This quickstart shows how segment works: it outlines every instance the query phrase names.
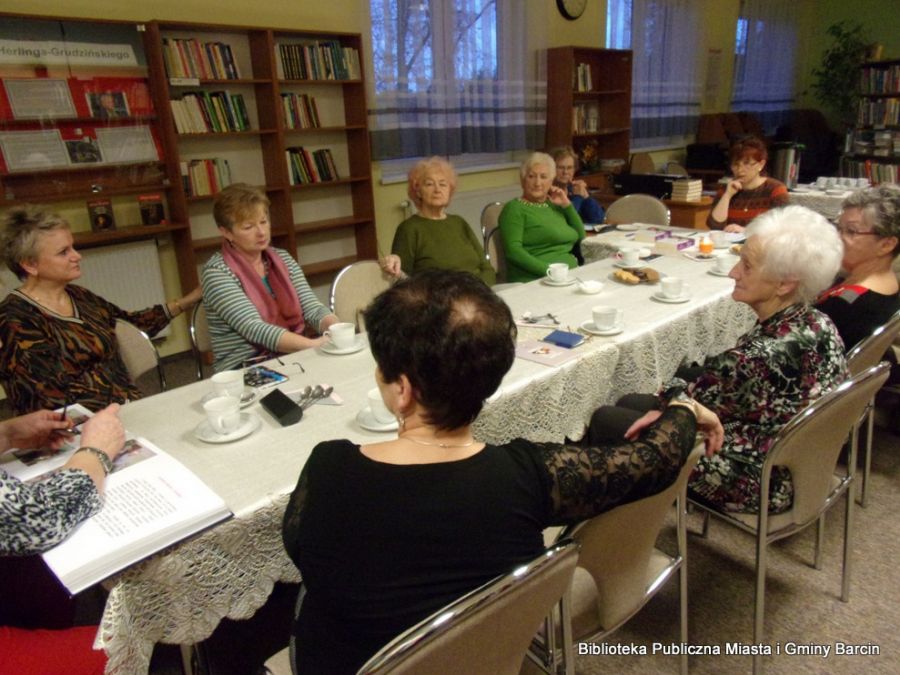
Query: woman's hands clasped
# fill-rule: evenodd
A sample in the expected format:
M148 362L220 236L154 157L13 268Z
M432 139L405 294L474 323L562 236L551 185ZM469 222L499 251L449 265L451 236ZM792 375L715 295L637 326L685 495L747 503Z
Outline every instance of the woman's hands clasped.
M698 430L703 434L707 456L712 455L720 450L724 441L724 429L717 415L694 399L693 406L696 416ZM663 413L659 410L651 410L634 422L625 433L625 438L631 441L638 438L644 429L656 421Z

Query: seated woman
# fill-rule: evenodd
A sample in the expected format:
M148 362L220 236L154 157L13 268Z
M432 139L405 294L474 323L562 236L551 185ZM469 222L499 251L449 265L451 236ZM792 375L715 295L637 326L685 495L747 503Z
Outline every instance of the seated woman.
M891 184L852 193L844 202L837 228L845 246L841 268L845 275L837 284L822 293L817 300L816 307L831 318L838 330L848 351L882 325L900 308L900 286L891 266L900 251L900 188Z
M86 289L71 283L81 277L80 254L75 250L69 224L59 216L33 206L9 210L2 224L0 243L4 262L23 283L0 303L0 376L13 409L18 413L63 406L68 402L79 402L95 412L112 402L122 403L141 397L140 392L130 379L119 352L115 329L116 319L128 321L152 336L168 324L173 317L189 309L201 299L199 287L182 298L138 312L126 312Z
M661 414L652 408L675 392L685 390L719 416L726 432L722 453L701 459L688 486L694 496L727 511L757 513L761 465L776 433L804 407L837 385L847 376L841 339L829 318L809 305L834 276L841 260L842 246L835 230L822 216L800 206L791 206L763 213L747 229L748 238L739 261L729 274L735 283L732 299L747 304L758 317L758 323L729 350L707 358L689 384L677 377L664 386L659 397L638 394L624 397L615 407L600 408L592 417L588 438L592 444L632 435ZM793 490L788 469L776 466L772 474L769 511L781 512L791 507Z
M605 212L602 206L589 194L586 182L580 179L574 179L578 168L578 158L573 148L566 146L552 150L550 154L554 159L556 167L556 177L553 184L564 189L572 204L578 213L583 223L597 224L604 222Z
M327 337L305 337L306 326L313 326L320 335L339 319L318 300L309 286L299 265L286 251L272 247L268 199L262 191L250 185L238 183L228 186L216 195L212 213L223 239L222 249L208 260L201 273L204 301L214 356L214 371L240 368L245 361L257 357L297 351L326 343Z
M494 269L486 258L482 244L467 222L460 216L447 214L446 210L456 188L457 176L451 164L439 156L419 161L410 171L408 177L408 196L416 206L418 213L408 218L397 227L392 246L392 255L381 263L387 272L399 277L400 272L409 275L432 268L466 271L476 275L489 286L496 282Z
M563 189L552 185L557 170L553 158L546 154L537 152L531 155L521 166L520 173L523 196L506 203L499 217L499 223L507 264L507 280L511 282L525 282L544 277L550 263L567 263L571 269L577 267L577 260L572 251L574 246L584 238L584 227L580 217Z
M637 441L590 448L516 440L498 446L474 439L470 426L513 362L516 329L509 309L503 301L471 275L453 271L429 270L400 282L377 297L364 313L376 366L375 377L386 405L399 419L399 436L393 440L360 446L345 439L316 445L286 509L283 534L286 550L301 571L306 594L295 626L297 673L355 673L363 662L394 636L460 596L543 551L542 529L549 525L577 522L616 506L657 492L673 481L694 444L697 425L709 432L711 452L719 446L721 429L715 416L688 399L673 402Z
M734 177L727 184L716 200L707 219L707 226L711 229L723 229L729 232L742 232L754 218L770 209L789 203L788 191L785 185L779 181L762 175L768 158L768 152L765 143L757 138L749 138L732 144L729 152L730 166Z

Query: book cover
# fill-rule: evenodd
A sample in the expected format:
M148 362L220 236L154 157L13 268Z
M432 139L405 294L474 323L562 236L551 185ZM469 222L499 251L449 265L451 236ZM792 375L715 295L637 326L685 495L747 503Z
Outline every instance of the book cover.
M130 113L127 97L125 91L107 91L99 93L91 92L86 92L87 101L91 112L92 117L100 119L116 119L128 117Z
M147 194L138 196L138 203L143 225L154 225L161 224L166 222L162 198L161 194Z
M98 232L103 231L115 230L116 226L111 201L110 199L95 199L87 201L88 214L90 219L92 231Z

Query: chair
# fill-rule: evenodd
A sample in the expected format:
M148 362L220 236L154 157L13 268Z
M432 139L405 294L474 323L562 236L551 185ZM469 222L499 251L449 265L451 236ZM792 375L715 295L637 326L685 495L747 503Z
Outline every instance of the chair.
M642 152L638 153L634 153L631 157L630 166L630 173L635 174L653 174L657 172L651 154L646 152Z
M165 390L167 386L158 351L147 334L129 322L118 319L115 327L117 342L121 356L130 377L133 382L151 369L156 368L161 389Z
M503 246L499 227L495 227L488 235L485 247L485 253L496 273L496 282L491 288L496 292L509 287L520 285L518 282L507 282L507 269L505 255L505 251Z
M197 373L197 380L203 379L203 366L206 361L206 355L212 351L212 345L208 327L205 305L201 302L195 305L192 311L189 327L191 344L196 363Z
M761 504L766 505L772 469L776 465L787 467L791 472L794 489L794 501L791 509L783 513L769 515L768 509L762 508L758 514L726 513L689 498L690 503L704 511L704 534L711 513L757 538L756 565L756 582L753 641L758 645L763 643L765 588L768 544L794 534L817 522L818 526L815 550L814 567L820 568L824 528L824 513L836 504L842 495L846 497L841 601L849 601L851 564L850 553L854 500L850 494L855 472L857 445L856 427L869 402L888 377L889 365L882 363L854 376L804 409L785 425L777 435L763 463L760 484ZM842 447L849 434L851 439L849 459L846 474L841 476L834 473ZM754 674L761 672L761 657L753 655Z
M686 535L686 490L688 479L704 450L704 443L699 443L690 454L674 483L655 495L618 507L564 530L562 536L573 539L582 546L573 580L570 601L563 604L562 624L571 626L572 639L576 642L601 640L610 635L634 616L676 572L679 576L680 618L680 643L688 643ZM655 548L655 542L673 503L676 507L677 553L672 557ZM687 653L681 656L681 673L687 673Z
M665 173L669 175L688 176L688 173L684 166L677 162L670 161L666 163Z
M390 287L391 283L390 279L383 271L377 261L371 260L361 260L344 267L333 280L329 295L331 311L343 321L354 323L361 333L365 328L362 316L362 311L376 295Z
M357 675L382 673L403 674L421 674L466 673L470 675L515 675L519 673L529 644L541 622L561 600L568 589L578 558L578 543L567 542L556 545L531 562L472 591L401 634L368 660ZM566 632L563 637L565 650L571 655L571 638Z
M481 225L483 245L487 252L487 241L492 231L498 227L499 217L504 205L502 202L496 201L490 203L483 208L481 215Z
M606 213L606 223L619 224L641 223L665 226L670 225L670 213L668 207L660 200L650 195L642 194L630 194L620 198L610 204Z
M847 362L851 375L856 375L880 362L890 348L894 340L900 333L900 311L897 311L886 323L875 330L872 335L858 343L847 355ZM864 507L866 506L871 465L872 437L874 430L874 394L864 414L865 418L866 438L864 453L864 460L859 502Z

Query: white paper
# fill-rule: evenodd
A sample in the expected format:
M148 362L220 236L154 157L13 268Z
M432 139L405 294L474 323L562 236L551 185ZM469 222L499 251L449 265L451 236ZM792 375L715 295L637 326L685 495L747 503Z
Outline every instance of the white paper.
M71 118L76 116L76 111L67 82L63 79L30 78L28 79L7 79L3 80L13 113L14 119L40 119Z
M158 161L159 157L149 127L141 125L136 126L96 127L97 138L105 163L126 163L146 161Z
M69 156L58 129L49 130L5 132L0 134L0 143L7 166L10 172L65 167L69 165Z

